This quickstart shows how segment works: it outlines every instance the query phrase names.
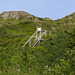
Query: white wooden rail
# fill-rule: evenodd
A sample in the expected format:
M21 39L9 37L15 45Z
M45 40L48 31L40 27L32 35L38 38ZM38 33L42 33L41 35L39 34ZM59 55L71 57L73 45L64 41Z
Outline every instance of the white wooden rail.
M40 41L42 37L46 32L46 29L38 40L37 38L37 40L32 47L36 46L36 44Z
M30 40L31 42L31 38L38 32L36 31L30 38L23 46L24 47Z
M52 32L48 30L44 30L43 34L42 32L42 28L37 28L36 32L32 35L28 41L22 46L24 47L29 41L29 47L33 47L37 45L38 41L39 43L41 39L44 34L45 34L45 38L47 35L47 31L49 31L49 36L51 33ZM31 45L31 40L34 36L36 33L36 38L35 42ZM40 32L39 38L37 38L38 36L38 32Z

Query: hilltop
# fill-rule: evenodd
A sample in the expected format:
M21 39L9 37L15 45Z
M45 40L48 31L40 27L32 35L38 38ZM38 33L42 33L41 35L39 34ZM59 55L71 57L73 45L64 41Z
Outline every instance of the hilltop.
M36 18L36 17L24 11L8 11L4 12L0 14L1 18L6 19L25 19L32 20Z
M39 19L52 20L52 19L45 17L47 18L40 18L30 14L24 11L6 11L0 14L0 18L3 18L4 20L7 19L21 19L34 20L39 21Z

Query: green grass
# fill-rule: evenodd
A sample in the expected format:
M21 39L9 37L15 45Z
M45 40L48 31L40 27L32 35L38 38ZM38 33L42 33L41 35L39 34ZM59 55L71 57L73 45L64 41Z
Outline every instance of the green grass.
M75 46L74 48L75 43L74 38L75 40L75 26L74 15L73 18L69 19L66 19L66 17L58 20L52 21L53 20L48 21L43 19L41 19L38 21L33 20L29 21L24 19L14 20L16 19L4 20L0 19L0 25L3 25L1 26L0 27L0 75L28 75L59 75L63 74L64 75L73 75L74 73L74 58ZM42 29L44 29L51 30L51 35L46 37L47 38L43 37L44 41L39 44L35 47L34 48L30 48L29 49L28 44L23 48L24 43L25 43L36 30L37 27L42 27ZM56 28L56 30L52 30L52 27L52 26ZM17 71L20 69L20 72ZM32 42L34 39L33 37ZM69 17L72 15L68 16ZM65 23L68 22L67 24Z

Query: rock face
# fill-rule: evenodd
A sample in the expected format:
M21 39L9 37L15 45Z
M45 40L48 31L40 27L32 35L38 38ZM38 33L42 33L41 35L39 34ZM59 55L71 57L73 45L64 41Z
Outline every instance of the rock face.
M46 20L53 20L47 17L43 18Z
M3 19L26 19L31 20L35 19L35 17L28 13L24 11L8 11L6 12L2 12L4 13L0 14Z
M52 30L55 31L56 31L56 28L53 26L51 26Z

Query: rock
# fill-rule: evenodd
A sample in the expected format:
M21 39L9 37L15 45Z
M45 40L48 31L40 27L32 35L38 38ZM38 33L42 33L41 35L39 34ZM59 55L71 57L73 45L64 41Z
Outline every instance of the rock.
M47 17L43 18L46 20L53 20Z
M39 19L37 18L35 18L35 21L39 21Z
M21 19L34 20L35 19L32 15L24 11L9 11L5 12L2 12L4 13L0 14L3 19Z
M52 30L56 31L56 28L53 26L51 26Z

